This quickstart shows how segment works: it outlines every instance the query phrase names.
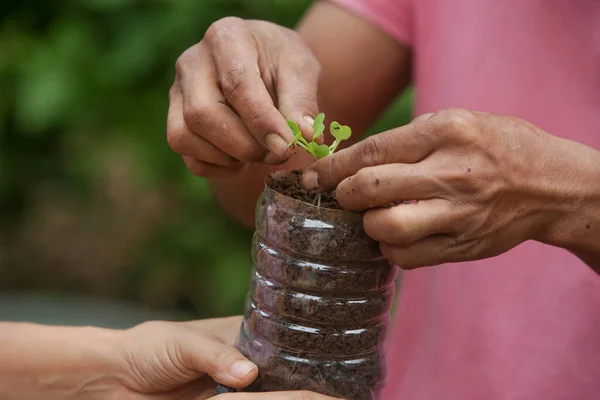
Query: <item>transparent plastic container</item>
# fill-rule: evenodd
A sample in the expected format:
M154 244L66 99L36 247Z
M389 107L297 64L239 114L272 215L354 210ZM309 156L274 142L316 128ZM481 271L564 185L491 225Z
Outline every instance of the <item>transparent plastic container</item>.
M364 232L360 214L314 206L279 193L270 188L268 182L257 204L256 215L256 228L252 250L254 264L244 317L237 346L243 354L259 366L259 377L252 387L252 391L307 390L351 400L367 400L378 399L385 380L385 368L383 348L389 323L397 268L390 265L381 255L378 244L370 239ZM276 173L270 179L278 179Z

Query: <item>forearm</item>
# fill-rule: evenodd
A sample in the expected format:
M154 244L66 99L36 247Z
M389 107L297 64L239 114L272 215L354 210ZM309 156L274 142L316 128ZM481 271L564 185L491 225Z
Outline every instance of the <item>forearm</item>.
M542 237L543 242L567 249L576 255L597 272L600 273L600 152L587 146L560 138L553 138L553 147L559 149L544 164L542 182L546 185L554 200L549 203L545 210L549 221L547 228Z
M343 147L358 141L377 117L408 84L410 72L410 54L408 50L379 30L357 16L332 4L325 2L316 2L301 21L297 30L320 63L322 70L318 96L320 111L324 112L328 120L336 120L352 128L353 134L351 140L344 142ZM280 169L304 168L314 160L301 151L284 165L276 166L257 164L250 165L243 173L227 178L211 179L210 182L217 199L227 213L249 228L253 227L255 203L263 188L264 179L270 172Z
M110 369L113 335L111 331L95 328L79 328L46 326L22 323L0 323L0 392L4 400L39 399L51 400L56 399L86 399L103 398L103 386L107 377L104 373Z

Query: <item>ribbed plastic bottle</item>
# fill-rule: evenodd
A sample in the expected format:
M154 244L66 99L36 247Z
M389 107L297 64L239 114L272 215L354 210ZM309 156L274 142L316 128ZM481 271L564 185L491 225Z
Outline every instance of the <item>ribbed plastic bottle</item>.
M247 357L259 366L259 377L252 387L257 391L307 390L351 400L376 400L385 382L384 348L394 294L394 283L398 270L383 258L378 245L364 233L361 214L320 207L291 198L275 191L267 184L257 204L256 213L256 228L252 249L254 263L244 316L237 347Z

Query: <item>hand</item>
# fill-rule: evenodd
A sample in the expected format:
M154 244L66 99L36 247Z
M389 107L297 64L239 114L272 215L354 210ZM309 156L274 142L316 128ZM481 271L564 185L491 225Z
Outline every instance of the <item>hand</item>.
M331 398L306 392L264 393L240 393L215 396L216 382L237 389L248 387L256 378L258 373L257 366L247 360L233 345L241 324L241 317L234 317L181 323L155 321L144 323L128 330L111 330L93 327L75 327L51 326L23 323L0 323L0 385L3 400L41 398L49 400L68 399L175 400L202 400L212 398L237 400L272 399L326 400Z
M272 399L324 400L333 398L308 392L250 393L227 394L215 396L216 381L231 388L241 389L246 387L256 379L259 370L255 365L243 357L233 345L238 334L241 321L241 317L234 317L181 323L163 322L148 322L124 332L120 339L120 344L117 348L120 355L120 384L116 392L128 399L143 400L180 400L187 399L200 400L212 398L237 400Z
M308 139L312 133L312 120L318 113L316 96L320 67L314 56L294 31L265 21L247 21L232 17L213 22L202 41L185 51L176 62L177 75L170 92L170 105L167 124L167 137L170 147L181 155L188 169L196 175L206 177L221 176L239 172L250 162L281 164L291 157L296 149L287 147L293 141L293 135L284 118L290 118L297 122Z
M528 123L515 118L461 110L446 110L435 113L423 115L408 125L373 136L354 146L318 161L305 172L304 183L307 188L323 191L337 188L337 200L346 210L366 211L364 218L365 231L375 240L380 242L383 253L389 260L406 269L495 256L528 239L539 239L551 223L543 210L553 203L551 182L542 178L545 164L552 153L553 137ZM410 204L396 204L409 200L418 200Z
M235 388L244 388L254 381L258 372L257 367L245 358L233 345L239 331L241 321L241 317L233 317L180 323L151 321L119 333L116 342L112 376L116 378L112 383L101 385L108 387L111 392L132 400L205 399L214 396L216 382ZM93 387L89 387L87 391L94 391Z

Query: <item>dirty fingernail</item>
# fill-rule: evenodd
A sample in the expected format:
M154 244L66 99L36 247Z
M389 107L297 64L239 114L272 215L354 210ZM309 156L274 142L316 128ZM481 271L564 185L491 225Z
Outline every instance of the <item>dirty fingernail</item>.
M230 371L230 375L237 379L241 380L253 371L256 367L256 365L249 361L245 360L241 360L236 362L231 366Z
M265 143L269 150L279 156L282 157L285 155L288 149L288 144L282 137L277 134L272 133L265 136Z
M314 118L310 117L312 116L307 115L305 117L304 115L304 120L312 126L313 124L314 126Z
M306 171L303 175L303 184L307 189L312 190L318 189L320 186L320 182L319 177L316 171L312 170L308 171Z

